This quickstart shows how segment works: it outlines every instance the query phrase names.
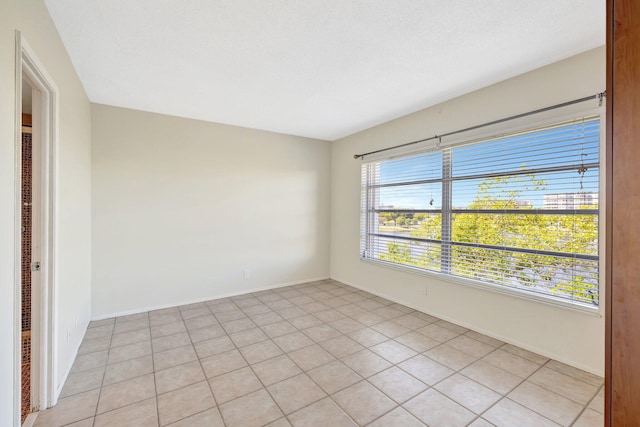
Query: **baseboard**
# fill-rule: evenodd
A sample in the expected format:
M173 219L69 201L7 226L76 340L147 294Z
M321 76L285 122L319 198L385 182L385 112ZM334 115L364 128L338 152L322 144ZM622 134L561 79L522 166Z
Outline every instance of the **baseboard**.
M235 292L220 294L196 299L188 300L153 306L144 307L120 312L109 313L104 315L92 316L92 321L100 320L129 315L168 308L202 302L218 299L231 297L253 293L268 290L301 284L305 283L330 279L329 275L324 277L311 278L288 282L256 288Z
M38 416L38 412L35 412L28 414L24 422L21 427L32 427L34 426Z
M440 314L428 311L421 307L416 306L386 294L372 290L338 278L332 278L332 279L345 284L408 307L421 312L455 324L499 340L508 344L513 345L546 357L574 367L599 376L603 377L604 372L599 372L589 367L563 357L557 354L540 349L522 342L505 337L483 329Z
M74 363L78 355L79 350L82 343L85 335L88 328L88 321L83 328L84 331L81 338L76 345L73 353L73 357L70 358L71 361L66 368L62 376L61 381L59 381L59 385L55 388L54 395L55 396L51 396L51 406L56 405L59 397L70 373Z

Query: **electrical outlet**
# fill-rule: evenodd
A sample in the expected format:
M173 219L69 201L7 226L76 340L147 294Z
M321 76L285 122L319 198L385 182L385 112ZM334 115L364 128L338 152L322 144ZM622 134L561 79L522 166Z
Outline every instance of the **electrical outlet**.
M244 269L243 272L243 278L245 279L249 279L251 277L251 273L250 269Z
M69 329L67 329L67 337L66 335L67 344L70 340L71 334L71 330Z
M421 293L424 295L427 295L427 288L426 284L423 288Z

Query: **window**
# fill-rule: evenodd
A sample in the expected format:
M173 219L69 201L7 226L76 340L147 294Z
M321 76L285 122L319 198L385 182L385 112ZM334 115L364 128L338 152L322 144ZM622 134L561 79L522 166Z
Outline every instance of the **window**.
M520 290L581 305L597 306L599 294L598 221L600 123L596 116L479 141L445 147L397 158L370 162L362 164L361 258L473 280L482 284Z

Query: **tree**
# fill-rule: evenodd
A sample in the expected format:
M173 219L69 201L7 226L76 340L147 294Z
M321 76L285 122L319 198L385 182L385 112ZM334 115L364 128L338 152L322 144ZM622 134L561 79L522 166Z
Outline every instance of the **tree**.
M561 253L597 255L598 220L596 215L565 215L533 214L531 206L519 207L516 202L524 190L544 190L546 183L532 175L488 178L478 185L478 192L468 209L497 211L490 214L478 213L460 213L451 215L451 240L455 242ZM578 301L597 303L597 262L547 254L458 245L450 245L451 274L506 285L533 288L544 288L546 293L569 296ZM387 254L382 254L379 258L427 269L439 270L441 249L432 243L415 241L405 244L387 243ZM412 238L442 240L442 214L431 214L423 217L418 228L409 233ZM499 210L523 210L522 214L500 214Z
M411 250L408 244L403 244L392 242L387 243L387 253L381 254L380 259L396 263L405 264L411 264L412 257Z
M396 220L400 214L393 212L383 212L381 213L380 214L380 218L385 224L389 222L393 222L394 225L396 225Z

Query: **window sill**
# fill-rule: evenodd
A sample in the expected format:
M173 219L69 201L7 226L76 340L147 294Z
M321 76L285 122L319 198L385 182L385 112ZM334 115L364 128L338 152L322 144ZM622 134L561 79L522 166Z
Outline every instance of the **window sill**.
M602 317L600 306L596 307L585 304L577 303L573 303L551 296L544 296L533 293L523 289L510 288L465 278L452 276L388 262L361 257L360 260L366 263L391 269L407 273L423 276L440 280L448 283L466 286L472 288L518 298L539 303L598 317ZM600 301L601 306L603 301Z

